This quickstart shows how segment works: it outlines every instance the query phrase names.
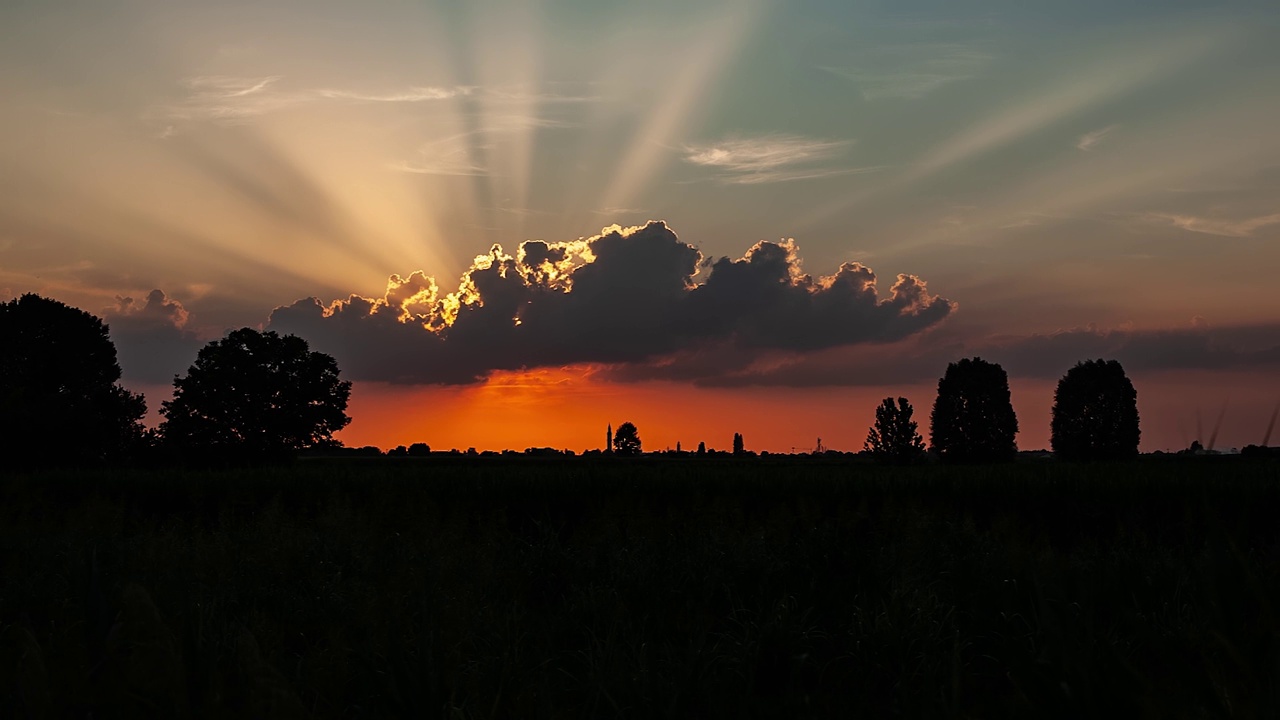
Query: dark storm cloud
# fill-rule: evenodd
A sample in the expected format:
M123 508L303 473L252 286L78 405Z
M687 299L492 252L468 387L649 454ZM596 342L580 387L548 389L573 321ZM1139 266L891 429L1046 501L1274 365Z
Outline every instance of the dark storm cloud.
M1203 325L1179 328L1152 330L1118 330L1102 331L1092 328L1070 330L1050 335L1036 335L1011 343L997 351L1006 356L1006 369L1015 374L1036 377L1057 377L1078 360L1101 357L1118 359L1129 371L1151 371L1180 369L1225 370L1272 366L1280 364L1280 326L1275 323L1217 328Z
M954 303L928 293L923 280L901 274L884 299L877 294L875 273L857 262L843 265L833 275L816 279L803 273L792 241L757 243L742 259L705 262L702 254L659 221L640 228L612 228L593 238L563 243L527 240L512 257L496 245L463 275L457 291L441 296L433 280L422 273L391 278L384 298L353 297L327 305L313 298L274 310L268 328L302 335L317 349L335 355L350 378L408 383L454 384L478 381L491 371L577 363L611 364L622 378L629 367L641 374L648 365L678 373L690 371L672 358L699 358L693 378L744 368L761 358L856 344L893 342L935 325L954 310ZM705 281L695 281L706 265Z
M119 297L115 306L106 309L103 314L109 328L110 335L117 348L118 361L122 369L124 379L158 383L170 382L174 375L184 373L194 360L201 343L195 334L185 329L189 315L180 302L167 296L160 290L151 290L144 302L140 302L131 297Z
M754 363L718 374L698 372L704 363L697 354L683 353L666 359L665 363L616 370L631 379L691 380L702 385L733 387L748 386L784 386L795 387L903 385L934 382L943 374L949 362L976 355L1001 364L1014 377L1057 379L1078 361L1097 358L1116 359L1131 373L1177 370L1242 370L1280 366L1280 324L1259 324L1218 328L1201 325L1178 328L1149 330L1080 328L1054 333L966 342L926 334L888 345L835 348L825 352Z

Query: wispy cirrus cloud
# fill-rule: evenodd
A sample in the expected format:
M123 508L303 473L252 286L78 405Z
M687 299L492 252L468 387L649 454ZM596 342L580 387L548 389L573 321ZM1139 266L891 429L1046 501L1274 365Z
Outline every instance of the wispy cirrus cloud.
M1075 67L1073 72L1064 72L1058 79L992 111L989 115L956 134L924 155L904 180L913 181L931 175L1022 139L1055 123L1117 98L1143 85L1168 76L1224 44L1231 37L1225 30L1213 29L1156 37L1146 42L1119 46L1100 53Z
M282 75L256 77L202 76L189 78L183 83L187 91L186 97L176 103L154 109L149 114L170 121L208 121L228 123L243 123L253 118L296 107L321 102L414 103L444 100L473 93L475 88L467 86L418 86L383 92L370 92L329 88L290 89L282 86Z
M1254 232L1263 227L1280 224L1280 213L1242 219L1217 218L1173 213L1150 213L1142 217L1146 222L1173 226L1189 232L1228 237L1246 238L1253 236Z
M289 88L281 75L260 76L195 76L182 81L187 95L177 102L153 108L147 115L167 121L208 121L228 123L243 123L255 118L295 107L328 102L338 102L362 104L411 104L436 102L474 96L482 96L496 102L582 103L598 100L599 96L569 92L544 92L520 86L501 86L486 88L473 85L422 85L374 90L333 87L315 87Z
M391 169L415 174L453 176L486 176L495 174L493 169L481 159L477 149L491 149L503 137L534 128L556 128L573 127L569 123L533 116L511 115L489 119L484 126L466 132L456 133L426 142L419 146L413 158L392 164Z
M386 93L366 93L333 89L323 89L315 91L320 97L330 99L380 103L409 103L448 99L471 94L476 88L468 86L453 86L449 87L412 87L405 90Z
M821 163L839 155L850 145L851 141L834 141L808 138L796 135L774 134L756 137L734 137L713 143L684 145L685 160L694 165L719 171L721 181L732 184L755 184L796 180L873 171L880 168L842 168L822 167Z
M192 78L189 82L190 86L205 93L219 96L226 99L248 96L264 90L272 83L280 79L280 76L268 76L260 79L254 78L240 78L221 76L207 76Z
M1109 134L1119 127L1119 124L1114 124L1085 134L1080 137L1076 144L1077 149L1084 151L1089 151L1093 149Z
M487 175L489 171L487 166L474 160L468 146L463 142L461 136L423 145L418 151L418 157L393 163L389 166L391 170L421 175L460 176L480 176Z
M865 100L872 101L886 98L912 100L921 98L950 83L976 78L995 59L993 55L979 49L961 44L943 43L909 43L900 45L878 48L866 55L858 65L851 67L817 66L822 70L854 83Z

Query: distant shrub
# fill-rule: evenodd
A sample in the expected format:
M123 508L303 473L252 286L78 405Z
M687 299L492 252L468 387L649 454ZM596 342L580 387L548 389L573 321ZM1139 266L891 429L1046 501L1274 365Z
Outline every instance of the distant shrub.
M624 422L618 429L613 438L613 447L616 454L624 456L634 456L642 453L642 442L635 425L630 422Z

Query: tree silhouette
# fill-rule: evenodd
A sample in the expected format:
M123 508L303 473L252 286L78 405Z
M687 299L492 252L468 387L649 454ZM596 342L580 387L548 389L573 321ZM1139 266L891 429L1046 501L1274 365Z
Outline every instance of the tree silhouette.
M631 456L642 454L642 443L636 427L632 422L624 422L617 430L613 438L613 448L616 455Z
M0 464L21 465L44 464L76 465L120 460L137 447L145 435L140 421L146 411L144 396L127 391L118 384L121 372L107 326L94 315L35 294L28 294L0 305Z
M734 434L732 449L735 456L740 456L744 454L745 450L743 437L739 432Z
M700 441L696 451L696 455L700 457L704 457L707 451L704 441Z
M1017 419L1011 403L1007 375L1000 365L984 361L979 358L967 358L950 364L938 385L938 394L932 411L930 446L946 462L994 462L1012 460L1016 455L1015 437L1018 431Z
M1128 458L1137 456L1140 433L1136 391L1119 362L1099 359L1079 362L1061 378L1056 389L1051 424L1051 442L1055 456L1067 460L1106 460Z
M167 443L190 451L212 450L246 459L263 459L283 456L302 448L332 444L332 434L351 422L345 412L352 383L340 380L338 367L332 356L310 351L306 341L294 336L243 328L229 333L224 339L212 341L200 350L186 377L175 378L174 400L163 403L161 431Z
M893 398L885 398L877 408L875 424L870 428L864 446L878 461L906 464L916 460L924 455L925 447L923 439L919 433L917 423L912 419L913 408L906 398L898 397L896 406Z

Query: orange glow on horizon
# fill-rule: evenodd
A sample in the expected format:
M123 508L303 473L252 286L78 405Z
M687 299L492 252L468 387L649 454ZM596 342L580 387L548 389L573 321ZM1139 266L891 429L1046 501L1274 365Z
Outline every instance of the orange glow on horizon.
M565 368L497 373L486 383L464 387L395 386L381 383L359 383L354 389L349 410L354 422L339 435L348 446L375 445L385 448L425 441L434 449L521 450L530 447L549 447L579 451L602 448L607 424L636 423L646 450L674 449L678 441L688 451L705 441L709 448L730 449L734 432L743 433L748 449L787 453L794 447L810 450L820 436L824 445L834 449L859 450L883 390L879 388L804 389L782 388L695 388L673 383L619 383L601 379L593 366L574 366ZM904 389L918 407L926 396L922 388Z
M384 449L424 441L435 450L523 450L532 446L582 451L603 447L607 424L636 423L646 450L695 449L700 441L712 449L729 450L734 432L743 433L748 450L778 452L811 450L819 437L830 450L860 451L880 400L888 396L906 396L913 405L921 434L928 440L929 415L936 392L936 382L901 387L747 388L702 388L666 382L620 383L606 380L594 366L573 367L497 373L486 383L462 387L398 386L381 383L355 383L348 412L354 421L337 436L348 446L374 445ZM1181 372L1132 376L1139 393L1143 451L1182 449L1194 439L1197 408L1203 411L1206 436L1224 402L1228 408L1217 440L1221 451L1261 442L1272 408L1280 397L1280 381L1267 373L1240 373L1224 386L1221 373ZM1012 398L1019 420L1018 446L1023 450L1048 449L1050 415L1056 380L1012 379Z

